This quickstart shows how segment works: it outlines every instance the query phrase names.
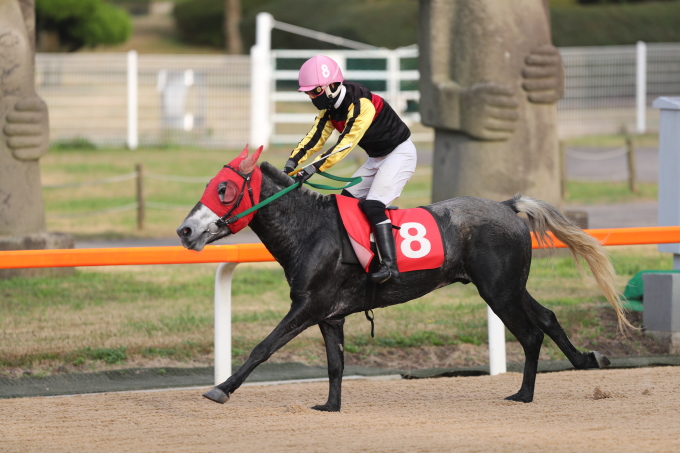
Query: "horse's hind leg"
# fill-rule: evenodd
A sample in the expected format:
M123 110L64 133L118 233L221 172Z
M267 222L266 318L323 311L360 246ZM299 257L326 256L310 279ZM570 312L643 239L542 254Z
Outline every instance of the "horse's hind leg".
M579 369L602 368L606 367L611 363L606 357L597 351L593 351L586 353L579 351L571 342L553 312L539 304L526 290L523 297L524 307L531 318L558 346L575 368Z
M502 321L511 333L515 336L522 346L525 354L525 364L522 384L520 390L515 394L507 397L506 400L528 403L533 400L534 391L540 350L544 336L540 328L534 324L522 307L521 298L521 292L517 291L513 294L508 292L500 291L491 294L478 287L481 296Z
M344 318L340 319L328 320L318 323L325 343L328 365L329 387L329 395L326 404L322 405L313 406L312 409L323 411L335 412L340 411L341 405L341 390L344 365Z

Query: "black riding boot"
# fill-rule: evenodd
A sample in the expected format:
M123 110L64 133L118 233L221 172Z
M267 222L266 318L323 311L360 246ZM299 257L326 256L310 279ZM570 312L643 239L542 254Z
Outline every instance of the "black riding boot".
M396 278L399 273L396 261L396 250L394 238L392 231L392 223L383 223L373 226L376 242L380 253L381 261L379 270L371 275L371 281L378 283L383 283L392 277Z

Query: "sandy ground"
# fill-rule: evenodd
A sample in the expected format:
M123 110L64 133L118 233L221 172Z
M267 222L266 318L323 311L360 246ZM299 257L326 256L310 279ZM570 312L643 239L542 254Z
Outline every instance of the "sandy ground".
M100 452L153 451L223 451L256 452L271 451L337 452L538 451L611 451L680 452L680 367L620 370L571 371L538 375L535 401L530 404L508 402L501 399L519 389L521 374L511 373L497 376L383 381L345 380L342 413L319 413L308 408L325 400L327 386L326 382L242 387L225 406L200 398L201 390L136 393L116 393L67 397L0 400L0 451L96 451Z

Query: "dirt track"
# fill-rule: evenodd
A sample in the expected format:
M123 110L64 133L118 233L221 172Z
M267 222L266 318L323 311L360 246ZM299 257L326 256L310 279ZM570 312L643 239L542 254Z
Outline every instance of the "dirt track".
M71 397L0 400L0 451L233 451L243 452L284 451L376 451L394 452L405 451L552 451L680 451L680 366L626 370L574 371L538 375L535 401L530 404L512 403L501 399L519 389L521 375L513 373L492 377L443 378L423 380L345 381L342 413L321 413L310 410L309 406L325 402L327 383L290 384L275 386L248 386L237 391L225 406L201 398L199 390L91 395Z

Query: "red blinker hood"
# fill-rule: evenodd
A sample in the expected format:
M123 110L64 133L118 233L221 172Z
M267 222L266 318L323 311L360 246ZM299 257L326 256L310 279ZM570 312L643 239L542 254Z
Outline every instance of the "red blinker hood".
M255 165L262 151L262 147L248 157L248 145L240 154L226 166L210 181L199 201L220 218L229 213L230 218L252 207L260 201L262 174L260 168ZM219 183L232 180L238 189L237 195L243 192L239 205L235 209L233 204L226 205L221 202L218 192ZM256 213L254 212L228 225L229 230L234 234L248 225ZM249 170L250 184L247 184L245 179L232 169L235 169L244 174ZM249 191L249 187L252 191L252 201Z

